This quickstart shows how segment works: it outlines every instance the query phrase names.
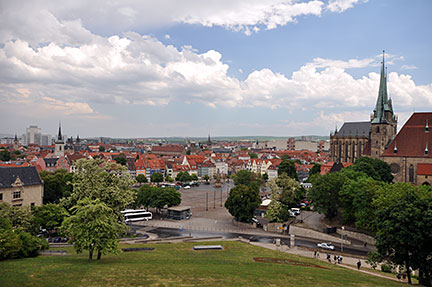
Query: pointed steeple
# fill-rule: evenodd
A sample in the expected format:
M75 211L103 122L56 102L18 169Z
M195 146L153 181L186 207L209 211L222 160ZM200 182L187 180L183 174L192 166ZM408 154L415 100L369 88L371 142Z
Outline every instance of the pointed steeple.
M61 122L59 122L59 128L57 140L59 142L63 142L63 139L61 131Z
M389 112L393 115L391 100L388 99L387 88L387 78L385 64L385 52L383 49L383 58L382 62L380 80L379 91L375 109L374 110L374 115L372 121L372 123L386 123L388 122L385 115L385 112Z

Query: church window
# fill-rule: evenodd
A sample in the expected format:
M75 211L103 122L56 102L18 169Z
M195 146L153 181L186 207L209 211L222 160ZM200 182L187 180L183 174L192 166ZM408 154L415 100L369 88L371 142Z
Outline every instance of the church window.
M355 160L355 144L353 141L352 146L352 156L351 154L352 158L352 162L356 161Z
M3 200L3 195L4 194L0 193L0 200Z
M411 164L409 168L409 182L412 182L413 184L414 180L414 168L412 164Z
M378 127L380 126L376 127L376 133L380 133L380 128Z

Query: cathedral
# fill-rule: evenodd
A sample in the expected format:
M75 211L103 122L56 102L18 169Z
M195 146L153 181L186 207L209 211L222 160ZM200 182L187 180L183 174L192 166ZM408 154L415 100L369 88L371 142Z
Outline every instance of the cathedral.
M370 121L358 122L345 122L338 132L337 128L334 133L330 134L330 160L336 162L355 162L355 160L363 156L369 156L373 158L381 158L385 150L397 134L397 116L393 113L392 101L388 98L387 87L387 78L384 60L384 53L381 67L380 82L378 96L375 108L371 117Z

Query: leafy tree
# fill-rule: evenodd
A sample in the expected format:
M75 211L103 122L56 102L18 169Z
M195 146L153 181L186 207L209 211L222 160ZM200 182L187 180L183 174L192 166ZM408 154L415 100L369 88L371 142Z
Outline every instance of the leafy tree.
M15 155L21 155L21 152L18 150L16 150L12 153Z
M50 234L54 229L59 228L67 214L66 210L61 205L57 204L46 204L41 206L37 207L33 210L34 220L37 227L48 230Z
M280 222L285 221L281 218L282 210L282 205L277 199L273 198L272 198L270 203L267 209L265 216L269 221L270 222Z
M204 178L207 183L209 180L209 176L207 174L203 176L205 177Z
M245 185L238 185L231 189L228 197L225 203L225 207L227 208L231 215L235 217L239 221L245 222L249 222L252 218L254 214L255 209L261 204L261 201L258 190L249 186Z
M432 245L430 244L432 236L432 189L429 187L415 187L405 183L395 183L397 184L387 186L379 191L379 196L375 203L378 208L377 213L377 222L376 245L378 253L387 260L395 264L405 266L405 270L415 269L419 269L419 278L420 284L427 286L431 286L432 271ZM408 272L408 283L411 284L411 279L410 272Z
M127 171L126 167L113 163L106 163L102 160L93 160L81 159L75 162L76 170L72 181L73 191L69 197L62 200L66 207L70 207L76 205L78 201L87 198L94 200L99 199L113 209L120 219L122 214L120 212L134 202L135 193L131 190L131 186L134 182Z
M136 181L140 183L147 183L148 181L145 175L141 174L140 174L136 176Z
M249 155L251 159L257 159L258 157L259 156L255 153L250 153Z
M117 157L114 158L114 159L117 163L122 165L125 166L127 162L126 158L121 156Z
M179 205L181 202L181 193L179 192L174 188L156 188L156 192L155 190L154 195L155 196L152 200L152 206L158 209L164 208L166 206L170 207Z
M54 172L42 171L40 172L40 176L44 183L44 195L43 202L44 204L51 203L59 203L62 198L70 195L72 191L72 186L71 182L74 174L69 173L64 169L59 169Z
M165 181L169 182L170 183L174 182L174 179L168 175L165 177Z
M163 177L162 173L158 172L156 172L152 174L151 177L151 182L156 183L163 182L164 177Z
M7 217L0 216L0 260L10 258L17 258L22 245L17 234L13 230L12 225Z
M89 251L89 260L93 260L93 254L96 250L98 260L100 259L102 254L118 252L119 234L125 230L125 225L118 218L111 208L99 199L91 200L88 198L79 201L72 209L73 215L65 219L62 225L62 229L71 240L77 253L81 253L84 249Z
M387 182L389 183L393 181L393 176L391 173L390 166L385 162L379 159L374 159L367 157L361 157L355 161L354 165L350 167L356 171L360 171L365 173L369 176L376 180Z
M309 177L313 175L318 173L318 175L321 171L321 164L317 163L315 163L313 167L309 170Z
M192 180L197 181L198 180L198 176L196 174L192 174L191 176Z
M312 182L313 186L309 191L309 197L315 209L319 212L325 214L326 218L333 219L337 215L340 204L339 196L339 192L344 184L346 179L346 176L339 172L332 173L328 173L322 176L313 177L315 178Z
M262 177L265 183L266 182L267 182L269 178L268 173L264 173L262 176Z
M343 215L345 223L354 223L357 228L371 231L375 231L375 209L372 203L376 195L376 191L385 185L385 183L378 181L366 176L362 173L356 173L360 176L355 180L348 178L339 192L340 201L343 208Z
M233 179L236 186L239 185L245 185L249 186L253 188L259 192L259 188L262 183L263 185L263 180L261 175L252 172L247 170L239 170L234 176L233 174Z
M278 169L278 175L286 174L287 175L290 177L296 179L294 180L298 180L298 177L295 164L294 161L287 159L283 159L281 163L279 164Z
M34 218L29 207L24 207L12 206L5 202L0 204L0 216L8 219L12 226L14 230L24 231L31 232L35 233L33 222Z
M192 178L188 172L186 171L181 171L177 174L176 179L178 181L183 182L187 182L192 180Z
M0 152L0 161L10 161L11 159L11 155L9 151L5 149L2 149Z
M105 152L105 147L101 145L99 147L99 152Z
M144 185L138 190L136 196L135 205L138 209L142 206L146 208L147 209L152 206L152 201L154 197L155 199L155 195L154 193L156 189L155 188L150 186L151 185Z

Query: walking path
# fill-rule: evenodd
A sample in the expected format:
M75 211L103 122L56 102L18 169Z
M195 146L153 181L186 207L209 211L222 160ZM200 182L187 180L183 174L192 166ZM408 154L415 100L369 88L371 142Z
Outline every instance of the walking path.
M336 264L339 266L374 276L389 279L395 281L400 281L396 278L395 278L370 271L363 269L366 268L371 268L371 266L364 261L366 260L360 259L362 263L360 270L357 270L357 267L355 267L359 259L359 258L343 256L343 264ZM286 247L288 246L277 246L274 244L263 243L257 242L250 242L251 245L258 246L265 248L302 256L314 258L314 251L297 247L291 248ZM325 261L327 262L326 256L326 252L321 253L319 258L315 258L318 260ZM337 253L331 253L332 264L333 262L334 264L333 257Z

